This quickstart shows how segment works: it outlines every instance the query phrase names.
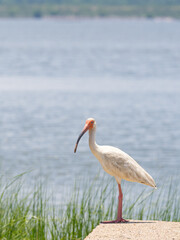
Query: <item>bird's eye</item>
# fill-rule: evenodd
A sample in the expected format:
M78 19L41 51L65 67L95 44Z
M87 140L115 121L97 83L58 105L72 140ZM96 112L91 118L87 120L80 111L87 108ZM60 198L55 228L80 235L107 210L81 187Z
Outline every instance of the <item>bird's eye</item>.
M92 124L95 122L91 121Z

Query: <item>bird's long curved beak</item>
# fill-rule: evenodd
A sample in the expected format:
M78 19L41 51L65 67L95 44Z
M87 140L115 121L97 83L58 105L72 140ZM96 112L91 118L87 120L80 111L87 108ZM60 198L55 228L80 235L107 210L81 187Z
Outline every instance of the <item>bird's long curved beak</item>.
M86 133L87 129L88 131L90 126L87 124L86 124L83 129L78 138L74 149L74 152L75 154L78 146L78 144L81 138L85 133Z

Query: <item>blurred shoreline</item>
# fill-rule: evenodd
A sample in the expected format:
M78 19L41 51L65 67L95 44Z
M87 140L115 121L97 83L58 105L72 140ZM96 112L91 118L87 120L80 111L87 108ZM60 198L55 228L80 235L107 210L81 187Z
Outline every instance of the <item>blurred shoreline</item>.
M180 18L168 17L155 17L151 18L147 17L129 16L125 17L119 16L108 16L104 17L100 16L92 16L94 17L88 16L75 16L71 15L73 16L43 16L38 18L36 17L31 16L27 17L19 16L14 17L8 16L4 17L0 16L0 20L15 19L25 19L23 20L27 19L44 20L48 19L47 20L84 20L117 20L115 19L120 20L141 20L158 21L170 22L175 21L180 21Z
M65 3L61 4L55 3L22 3L17 4L14 2L7 4L0 4L0 18L27 18L31 17L38 18L95 18L145 18L152 19L157 18L164 19L180 19L180 4L166 4L160 5L156 4L152 5L145 4L139 5L134 2L134 5L128 4L120 5L92 4L88 3L80 4L71 4Z

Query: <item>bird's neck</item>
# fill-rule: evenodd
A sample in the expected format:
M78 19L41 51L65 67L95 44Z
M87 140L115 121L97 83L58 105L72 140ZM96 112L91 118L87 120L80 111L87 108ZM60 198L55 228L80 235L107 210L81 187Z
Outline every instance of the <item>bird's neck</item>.
M93 154L95 155L96 151L97 153L98 145L96 143L95 139L96 133L96 127L94 127L94 128L89 130L89 146Z

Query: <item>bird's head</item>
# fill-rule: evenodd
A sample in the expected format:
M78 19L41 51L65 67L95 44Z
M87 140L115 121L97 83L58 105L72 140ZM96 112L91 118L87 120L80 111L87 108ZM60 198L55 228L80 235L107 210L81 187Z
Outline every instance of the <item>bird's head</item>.
M91 130L91 129L95 128L96 122L95 123L95 119L91 118L88 118L86 121L85 125L77 140L74 150L74 154L76 152L78 144L81 138L85 133L87 130Z

